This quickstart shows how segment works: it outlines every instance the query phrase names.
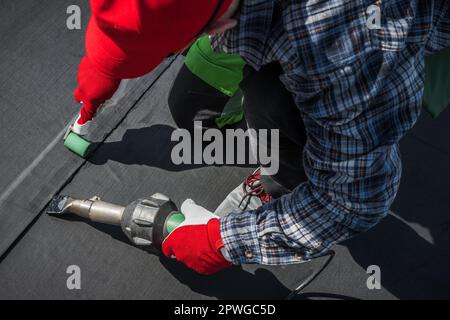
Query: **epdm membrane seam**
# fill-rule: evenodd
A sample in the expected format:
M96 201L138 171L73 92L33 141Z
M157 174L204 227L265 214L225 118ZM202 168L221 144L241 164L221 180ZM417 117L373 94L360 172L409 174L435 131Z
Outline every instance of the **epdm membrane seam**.
M130 108L126 111L122 117L102 138L99 144L91 152L91 156L103 142L107 140L110 136L120 125L145 96L145 95L157 82L172 65L178 56L177 55L169 59L170 62L165 67L139 96ZM0 264L21 240L25 235L39 219L44 212L49 203L49 200L39 211L39 212L24 228L16 237L14 241L8 246L0 256ZM66 180L61 183L56 192L55 195L59 193L69 184L85 165L88 159L84 159L82 162ZM42 153L36 158L40 160L41 155L46 156L48 152L45 152L49 146L53 147L57 144L55 142L59 141L60 133L58 134ZM7 192L12 188L8 188L0 197L0 203L6 200L7 196L10 192ZM34 161L24 170L28 172L28 169L35 166ZM19 183L11 192L19 186L20 186L20 181ZM14 180L13 183L21 177L20 176ZM65 128L62 130L65 132Z

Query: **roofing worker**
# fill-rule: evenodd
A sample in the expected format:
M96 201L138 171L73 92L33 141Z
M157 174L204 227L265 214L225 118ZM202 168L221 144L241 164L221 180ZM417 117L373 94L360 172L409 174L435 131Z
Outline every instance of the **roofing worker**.
M93 14L86 36L86 57L81 61L75 98L83 103L77 127L82 130L95 114L97 108L114 93L122 79L140 76L150 71L170 54L182 50L204 31L215 34L210 40L216 51L239 54L246 63L240 85L244 98L243 109L247 123L251 128L280 129L280 169L276 175L264 176L264 167L256 171L231 193L215 212L217 216L187 199L180 208L187 220L168 236L163 244L164 254L175 258L200 273L210 274L227 267L246 263L275 264L297 263L322 255L334 244L349 238L374 226L387 214L399 187L401 172L399 141L414 124L420 113L422 105L425 54L435 52L450 46L450 2L443 0L349 1L345 2L329 0L320 2L279 0L90 0ZM367 9L374 4L379 4L381 23L373 29L367 26L371 17ZM180 73L175 82L174 89L189 84ZM184 114L172 104L171 110L178 123ZM188 116L196 118L196 112L190 112ZM183 90L172 90L171 96Z

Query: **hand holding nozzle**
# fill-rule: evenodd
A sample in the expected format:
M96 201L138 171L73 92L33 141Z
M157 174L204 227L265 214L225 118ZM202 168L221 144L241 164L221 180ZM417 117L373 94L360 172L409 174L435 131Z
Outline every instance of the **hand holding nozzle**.
M167 197L158 193L146 199L139 199L124 207L105 202L96 197L86 200L79 200L66 196L56 196L51 202L47 210L47 214L58 215L68 213L72 213L93 221L115 225L120 225L123 231L132 242L137 246L162 252L165 256L175 258L190 268L202 274L211 274L232 265L228 259L220 233L220 222L217 216L188 199L181 205L186 215L179 212L175 204Z

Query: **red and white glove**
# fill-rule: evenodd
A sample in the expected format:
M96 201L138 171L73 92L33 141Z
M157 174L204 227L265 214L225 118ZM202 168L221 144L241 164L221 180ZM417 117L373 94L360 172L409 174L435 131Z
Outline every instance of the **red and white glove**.
M200 206L196 205L192 199L186 199L181 206L181 212L185 215L185 220L163 241L162 250L165 256L175 258L190 268L201 274L209 275L233 265L224 257L225 250L220 233L220 224L218 216Z

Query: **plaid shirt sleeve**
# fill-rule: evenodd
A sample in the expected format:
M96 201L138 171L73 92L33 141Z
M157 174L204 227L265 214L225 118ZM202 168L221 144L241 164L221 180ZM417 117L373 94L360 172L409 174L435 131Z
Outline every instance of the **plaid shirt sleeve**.
M399 187L401 172L399 141L415 123L421 111L423 90L424 54L450 45L450 3L444 0L426 1L393 1L381 6L382 27L374 30L367 29L367 9L373 1L328 1L326 5L306 8L304 2L280 1L244 0L240 21L245 25L215 41L217 47L224 47L229 52L239 52L244 59L255 68L271 59L280 61L285 71L282 80L293 94L304 121L308 139L304 149L304 169L309 181L301 184L290 193L255 210L231 214L221 219L221 232L224 244L233 263L287 264L300 262L322 255L334 244L349 238L374 226L387 214ZM257 11L255 21L262 22L265 12L272 20L274 7L268 3L283 3L284 28L274 29L279 23L272 21L270 32L252 31L252 10ZM264 39L265 49L261 51L254 35Z

